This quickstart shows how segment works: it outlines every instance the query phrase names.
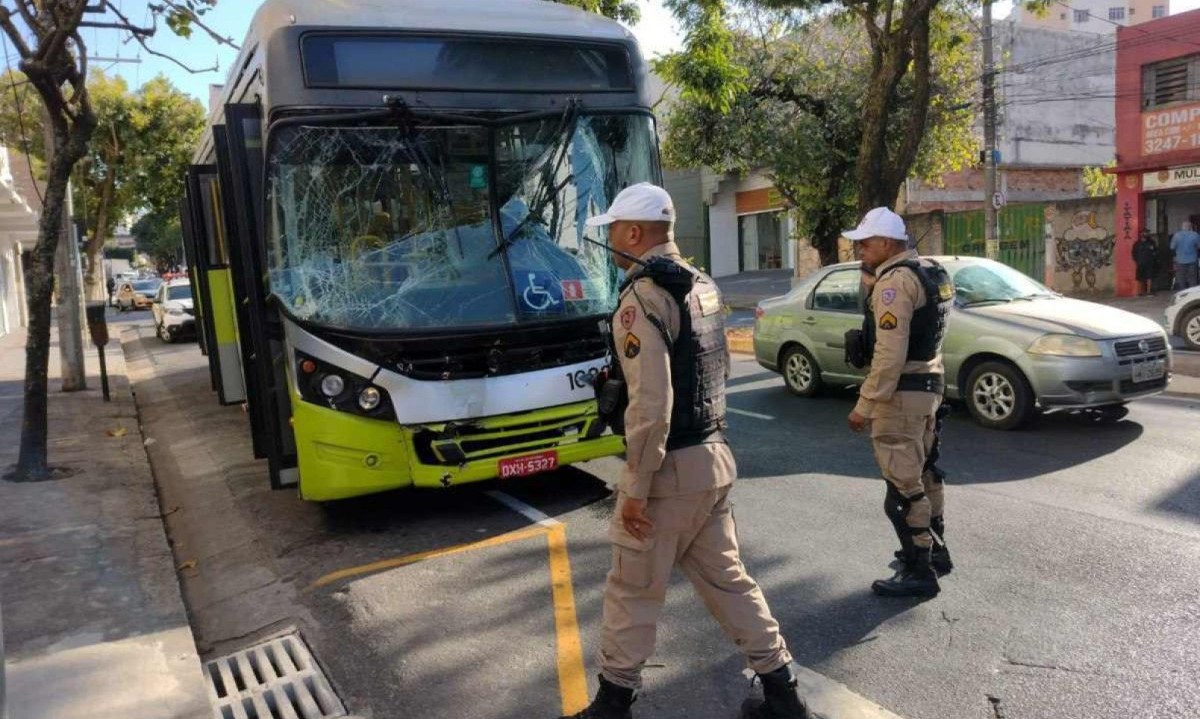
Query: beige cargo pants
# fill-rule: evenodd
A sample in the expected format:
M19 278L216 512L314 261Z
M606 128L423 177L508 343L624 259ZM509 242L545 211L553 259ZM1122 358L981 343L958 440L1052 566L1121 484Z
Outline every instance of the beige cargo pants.
M728 485L709 491L647 500L647 513L654 525L654 535L641 542L627 533L620 521L621 494L610 531L613 548L612 567L608 575L604 597L600 662L603 676L613 683L626 688L640 689L642 668L655 649L656 627L673 567L679 566L725 633L745 655L752 670L767 674L792 660L762 592L741 563Z
M889 414L871 419L871 436L875 456L883 476L903 496L910 499L918 497L912 504L906 519L908 527L929 528L931 516L942 516L944 504L944 486L935 480L932 472L925 472L924 466L935 437L936 420L934 414ZM929 531L912 536L914 545L923 548L931 548L933 541Z

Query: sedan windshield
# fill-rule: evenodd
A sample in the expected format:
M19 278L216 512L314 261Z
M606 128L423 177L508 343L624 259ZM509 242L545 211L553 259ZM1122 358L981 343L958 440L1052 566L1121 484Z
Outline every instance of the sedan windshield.
M170 287L167 290L167 300L175 300L192 299L192 291L190 286L186 285Z
M270 169L269 275L272 293L295 318L333 327L374 330L418 330L486 326L591 316L613 310L618 273L607 251L583 240L605 241L603 231L583 226L586 216L605 211L611 198L626 185L654 179L656 151L651 119L640 115L549 118L543 121L498 127L434 124L406 127L293 125L272 134Z
M132 283L132 287L134 292L146 294L155 292L161 283L159 281L151 280L146 281L140 281Z
M1005 302L1054 295L1052 291L1022 273L1003 264L985 260L947 262L945 265L954 283L958 302L964 306L995 302Z

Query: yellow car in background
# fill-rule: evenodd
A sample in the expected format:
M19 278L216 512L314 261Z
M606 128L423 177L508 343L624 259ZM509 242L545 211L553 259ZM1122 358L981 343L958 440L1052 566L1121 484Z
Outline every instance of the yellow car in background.
M149 279L122 283L118 286L116 296L116 306L121 311L149 309L152 305L153 299L161 283L159 279Z

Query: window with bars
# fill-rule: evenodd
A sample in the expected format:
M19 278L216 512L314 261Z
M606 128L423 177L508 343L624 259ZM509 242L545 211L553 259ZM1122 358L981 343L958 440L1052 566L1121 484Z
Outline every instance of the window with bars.
M1200 55L1183 58L1179 58L1148 65L1143 68L1143 108L1150 108L1175 103L1200 99L1200 88L1197 88L1197 80L1200 76Z
M1111 21L1120 21L1125 19L1126 13L1126 9L1123 7L1110 7L1108 11L1108 19Z
M1087 23L1089 19L1090 15L1089 11L1076 9L1074 11L1074 22L1078 24L1083 23Z
M1152 7L1152 18L1159 18L1166 17L1167 13L1167 8L1163 5L1156 5Z

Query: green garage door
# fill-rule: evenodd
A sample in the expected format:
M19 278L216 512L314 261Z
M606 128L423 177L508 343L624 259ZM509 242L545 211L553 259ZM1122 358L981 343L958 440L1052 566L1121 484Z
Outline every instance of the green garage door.
M1000 252L998 260L1039 281L1044 277L1044 257L1045 249L1044 226L1044 205L1039 203L1005 207L999 212L1000 235ZM984 229L984 212L979 211L944 214L943 225L944 249L946 255L985 256Z

